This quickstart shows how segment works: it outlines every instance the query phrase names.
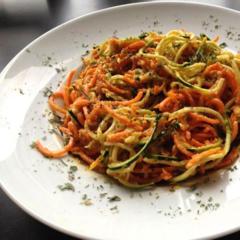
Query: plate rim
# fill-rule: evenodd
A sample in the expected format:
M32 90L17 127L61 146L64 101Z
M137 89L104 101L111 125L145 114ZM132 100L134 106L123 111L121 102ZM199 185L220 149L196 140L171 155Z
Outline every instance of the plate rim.
M156 5L173 5L190 6L188 5L197 6L202 6L219 10L225 11L229 13L236 14L240 15L240 11L222 6L216 5L214 4L189 1L181 1L183 0L175 1L169 1L165 0L163 1L143 2L139 2L124 4L93 11L73 18L62 23L50 29L29 43L18 52L5 66L0 73L0 85L3 84L4 77L14 64L17 59L29 48L42 40L60 29L72 24L83 19L105 13L131 7L137 6ZM48 220L36 213L31 209L27 206L26 206L16 197L14 193L7 189L0 175L0 188L8 197L11 201L19 207L26 213L33 218L39 222L55 230L73 237L80 238L88 240L102 240L102 239L89 236L77 233L66 228L65 227ZM240 223L238 226L234 226L224 231L220 231L217 233L209 235L206 235L200 238L194 238L197 239L205 239L222 237L240 230Z

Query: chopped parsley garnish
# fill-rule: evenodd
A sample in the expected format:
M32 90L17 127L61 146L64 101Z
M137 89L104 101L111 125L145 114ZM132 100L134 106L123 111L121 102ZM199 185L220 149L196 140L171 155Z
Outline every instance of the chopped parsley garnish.
M224 42L219 45L222 49L223 48L228 47L226 46L228 45Z
M87 198L87 194L85 194L82 196L82 200L86 200Z
M100 198L104 198L107 194L108 193L100 193Z
M88 55L90 51L88 50L81 56L84 57Z
M30 145L30 146L33 150L36 146L36 143L34 142L33 141Z
M140 38L138 39L143 39L147 37L148 35L148 33L146 32L141 33L138 37Z
M78 170L77 166L70 166L70 171L72 172L76 172Z
M45 137L44 135L42 138L43 141L46 141L47 139L46 135Z
M51 117L48 121L52 124L61 124L62 122L61 118L59 116L55 115L53 115L52 118Z
M112 197L108 197L109 202L112 202L121 201L121 198L118 196L116 195Z
M200 33L200 38L206 38L207 40L211 40L210 39L206 34L202 33Z
M57 68L55 68L56 72L59 73L61 72L61 69Z
M51 96L53 92L50 88L46 87L43 92L43 96L46 97L50 97Z
M92 200L89 198L88 198L87 194L83 194L82 199L81 205L82 204L86 206L90 206L93 205Z
M58 188L62 191L73 191L74 193L75 189L76 188L72 185L74 184L69 183L66 183L62 185L58 185Z
M174 121L165 128L161 130L158 136L157 137L157 138L166 137L170 136L174 131L180 128L179 122L177 121L178 120Z
M90 45L84 43L82 43L82 48L86 48Z
M78 168L75 166L70 166L70 168L68 172L68 177L69 181L73 181L75 179L75 175L74 174L77 170Z
M204 194L200 191L198 192L196 192L195 195L199 197L200 197Z
M186 190L189 192L193 192L198 188L196 186L192 186Z
M190 63L192 64L198 62L210 63L215 61L216 59L216 53L213 51L208 51L211 49L208 49L207 45L203 44L203 45L199 47L194 56L192 56L189 60Z
M19 90L20 94L24 95L24 93L22 89L20 87Z
M190 36L188 35L184 35L181 37L188 39L190 39Z
M213 200L213 198L211 197L209 197L208 202L212 202Z
M111 211L118 211L118 206L113 206L115 207L110 208Z

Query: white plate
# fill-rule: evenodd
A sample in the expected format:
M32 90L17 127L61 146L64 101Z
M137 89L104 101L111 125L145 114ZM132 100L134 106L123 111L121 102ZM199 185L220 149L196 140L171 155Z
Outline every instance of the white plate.
M205 33L212 37L217 35L221 36L221 41L227 43L230 50L237 51L240 47L240 30L238 22L240 16L238 12L218 7L189 3L155 3L134 4L112 8L84 16L62 25L39 38L22 50L8 65L0 75L0 144L1 148L0 163L0 182L3 189L20 207L40 221L58 230L74 236L92 239L137 240L150 239L196 239L220 236L238 230L240 226L239 218L240 206L240 175L239 170L230 171L191 192L184 188L171 192L167 187L160 187L150 190L139 192L128 190L93 172L87 171L85 167L72 160L68 157L62 161L45 159L29 146L33 140L47 136L45 143L50 147L55 148L59 147L59 143L55 136L47 132L50 126L44 114L47 107L47 98L42 95L46 86L56 88L59 82L63 80L68 70L79 64L81 55L90 47L114 35L125 37L139 34L143 31L153 30L166 32L172 29L181 28L198 33ZM69 166L78 164L78 169L72 182L76 191L59 191L58 186L70 181L68 177ZM86 206L83 202L84 194L91 199L92 206ZM110 202L108 198L116 195L120 197L122 201Z

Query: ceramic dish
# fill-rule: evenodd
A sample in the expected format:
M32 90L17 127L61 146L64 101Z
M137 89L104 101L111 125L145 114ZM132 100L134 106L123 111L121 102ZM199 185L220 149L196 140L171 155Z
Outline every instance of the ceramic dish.
M49 89L56 89L65 78L68 71L80 63L82 55L96 43L99 43L112 36L124 37L138 35L143 31L161 31L165 33L173 29L185 29L197 34L204 33L212 37L219 35L222 42L226 42L230 50L237 52L240 48L240 29L236 21L240 18L239 12L214 6L189 3L179 3L155 2L134 4L111 8L84 16L66 23L50 31L33 42L25 48L9 63L0 75L0 130L1 134L0 143L1 148L0 163L0 185L12 200L32 216L44 223L56 229L73 236L89 239L115 240L150 239L200 239L217 237L238 230L240 226L239 220L240 202L240 174L238 161L232 169L211 179L208 183L203 184L196 189L182 187L173 191L168 187L158 187L142 191L135 191L127 189L94 172L89 171L76 160L67 157L60 160L51 160L43 158L38 152L31 148L31 144L34 140L42 138L46 145L52 148L57 148L61 144L51 129L47 99Z

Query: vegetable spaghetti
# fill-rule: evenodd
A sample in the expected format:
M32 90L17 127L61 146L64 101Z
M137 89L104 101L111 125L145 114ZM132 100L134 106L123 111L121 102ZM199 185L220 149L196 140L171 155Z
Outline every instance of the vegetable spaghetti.
M224 49L218 43L218 38L210 39L205 35L196 36L192 33L181 30L173 30L165 35L154 32L144 33L139 36L124 39L112 38L93 48L90 54L83 59L83 67L71 71L64 85L49 97L49 105L53 113L61 119L58 128L66 144L61 150L52 151L45 147L37 140L36 147L47 158L60 158L69 153L77 156L88 165L90 169L106 174L117 180L125 186L138 188L162 182L175 183L229 166L234 163L238 155L240 105L240 56Z

